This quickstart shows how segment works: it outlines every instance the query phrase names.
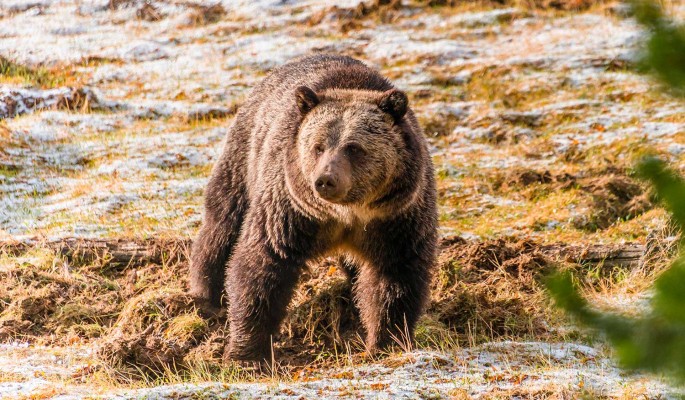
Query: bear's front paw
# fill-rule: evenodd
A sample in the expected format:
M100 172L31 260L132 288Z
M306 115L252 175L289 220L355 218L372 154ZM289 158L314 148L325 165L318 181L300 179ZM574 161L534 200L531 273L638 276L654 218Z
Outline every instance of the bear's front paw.
M243 370L259 374L268 374L271 370L271 363L265 355L259 355L231 350L229 346L227 346L223 354L222 360L224 364L234 364L238 366Z

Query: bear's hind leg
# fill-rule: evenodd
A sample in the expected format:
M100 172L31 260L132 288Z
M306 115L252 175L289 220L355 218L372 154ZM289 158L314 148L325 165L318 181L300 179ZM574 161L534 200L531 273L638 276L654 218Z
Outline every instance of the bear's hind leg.
M226 264L238 239L245 214L247 210L247 196L237 168L232 168L230 160L222 156L209 182L205 196L205 213L203 223L200 231L193 243L189 276L189 288L190 294L202 309L220 308L224 288Z

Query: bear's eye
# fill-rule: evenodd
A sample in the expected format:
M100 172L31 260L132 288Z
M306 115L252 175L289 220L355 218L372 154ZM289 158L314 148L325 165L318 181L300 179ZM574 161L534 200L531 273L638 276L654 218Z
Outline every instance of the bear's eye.
M324 148L322 145L316 145L314 148L315 153L318 157L319 156L323 154L325 149Z
M364 149L360 145L355 143L352 143L345 146L345 151L348 156L353 157L358 157L362 156L366 153Z

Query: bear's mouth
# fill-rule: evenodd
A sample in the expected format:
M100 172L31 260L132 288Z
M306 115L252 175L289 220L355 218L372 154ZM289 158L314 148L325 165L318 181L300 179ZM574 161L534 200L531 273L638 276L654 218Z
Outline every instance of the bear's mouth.
M333 203L342 203L344 200L349 190L340 180L333 176L327 175L322 175L313 182L313 188L315 193L323 200Z
M346 195L346 193L340 193L339 191L328 189L320 189L315 186L314 190L317 196L322 199L328 202L333 203L339 204L343 203Z

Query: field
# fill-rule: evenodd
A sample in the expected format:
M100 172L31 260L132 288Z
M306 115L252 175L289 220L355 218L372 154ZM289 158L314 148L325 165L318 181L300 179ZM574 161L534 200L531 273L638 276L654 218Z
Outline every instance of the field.
M326 1L231 0L215 3L186 0L9 0L0 6L0 399L81 398L439 398L466 399L675 398L684 394L663 378L621 372L601 338L579 328L553 307L543 289L542 278L554 268L570 269L596 307L636 315L650 306L649 286L673 256L677 233L632 167L640 157L655 153L680 169L685 166L685 106L640 69L638 61L644 34L622 3L583 0L423 1L345 0L332 7ZM419 326L415 349L401 344L384 356L368 356L359 337L362 333L348 285L332 259L310 267L298 289L280 336L273 342L276 367L265 374L220 362L228 328L224 315L200 315L186 294L189 245L202 220L202 193L233 116L253 86L273 68L294 57L317 52L344 54L364 60L405 90L430 142L439 193L441 248L430 304ZM677 18L685 17L685 4L665 0L666 12Z

